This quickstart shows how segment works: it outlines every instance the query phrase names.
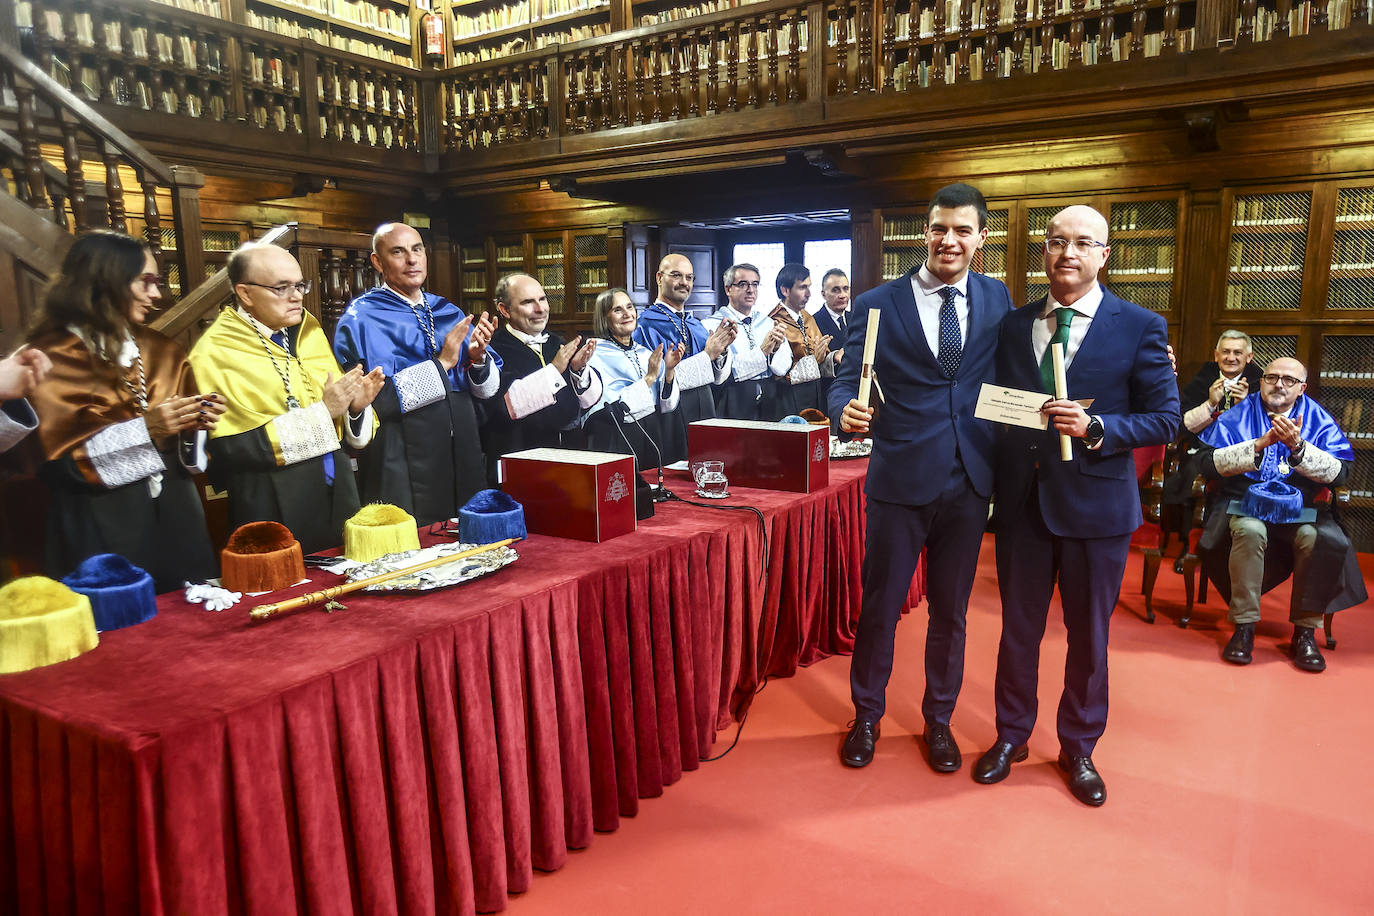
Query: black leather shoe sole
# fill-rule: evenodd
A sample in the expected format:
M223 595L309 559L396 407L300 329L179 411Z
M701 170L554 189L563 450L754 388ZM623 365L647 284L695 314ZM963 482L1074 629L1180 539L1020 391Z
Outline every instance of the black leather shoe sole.
M1028 758L1028 748L1024 746L1007 751L997 745L993 748L981 756L975 765L972 775L974 780L982 784L993 784L1004 780L1009 774L1011 764L1023 761Z

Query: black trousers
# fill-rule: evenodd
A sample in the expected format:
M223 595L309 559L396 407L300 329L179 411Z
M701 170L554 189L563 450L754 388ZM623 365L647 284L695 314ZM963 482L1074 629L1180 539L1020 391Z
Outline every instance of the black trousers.
M862 603L851 667L851 690L856 716L879 721L885 710L885 692L892 671L895 633L921 549L926 549L928 628L925 651L925 689L921 710L926 721L949 724L962 682L966 613L988 511L988 500L975 493L960 463L956 462L944 491L933 502L917 507L868 498Z

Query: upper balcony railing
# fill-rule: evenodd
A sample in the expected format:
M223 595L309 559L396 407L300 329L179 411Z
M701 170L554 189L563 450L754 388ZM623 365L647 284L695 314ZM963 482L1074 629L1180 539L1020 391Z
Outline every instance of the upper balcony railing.
M0 0L0 12L12 5L25 49L43 69L92 102L183 118L245 126L278 139L275 148L328 155L331 149L386 151L399 166L407 153L459 153L702 118L730 112L789 108L867 96L912 97L950 85L1017 79L1044 71L1089 68L1334 30L1370 28L1372 0L957 0L770 0L445 70L420 70L379 61L141 0Z

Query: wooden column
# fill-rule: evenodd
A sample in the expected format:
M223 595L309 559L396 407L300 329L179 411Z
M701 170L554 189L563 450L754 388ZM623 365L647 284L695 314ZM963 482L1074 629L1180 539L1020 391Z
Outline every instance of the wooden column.
M172 215L177 245L177 257L183 297L188 294L204 281L204 247L200 214L199 191L205 184L205 176L193 167L173 165L172 206Z
M1214 315L1220 315L1225 301L1226 272L1224 257L1220 270L1214 259L1202 257L1184 258L1184 268L1179 300L1179 342L1187 341L1187 346L1177 353L1180 378L1189 378L1201 364L1210 358L1215 338L1212 325ZM1180 241L1184 252L1224 252L1223 241L1226 229L1226 215L1222 210L1222 195L1219 187L1193 191L1186 215L1185 235Z

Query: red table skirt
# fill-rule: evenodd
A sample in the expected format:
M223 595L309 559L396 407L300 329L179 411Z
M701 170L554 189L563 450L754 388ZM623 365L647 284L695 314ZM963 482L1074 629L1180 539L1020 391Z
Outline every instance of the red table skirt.
M720 729L743 714L763 679L852 648L863 537L862 462L832 465L832 487L808 496L739 489L731 502L759 506L767 521L766 542L753 515L668 503L634 534L598 545L535 536L518 546L520 562L488 579L425 595L349 595L345 612L306 610L260 625L247 623L247 603L217 615L164 595L154 621L102 636L100 647L73 661L0 679L0 910L7 913L486 912L504 909L508 893L527 889L534 869L556 869L577 849L701 763ZM918 571L910 603L919 601L923 575ZM305 591L335 581L321 572ZM685 475L669 482L686 495Z

